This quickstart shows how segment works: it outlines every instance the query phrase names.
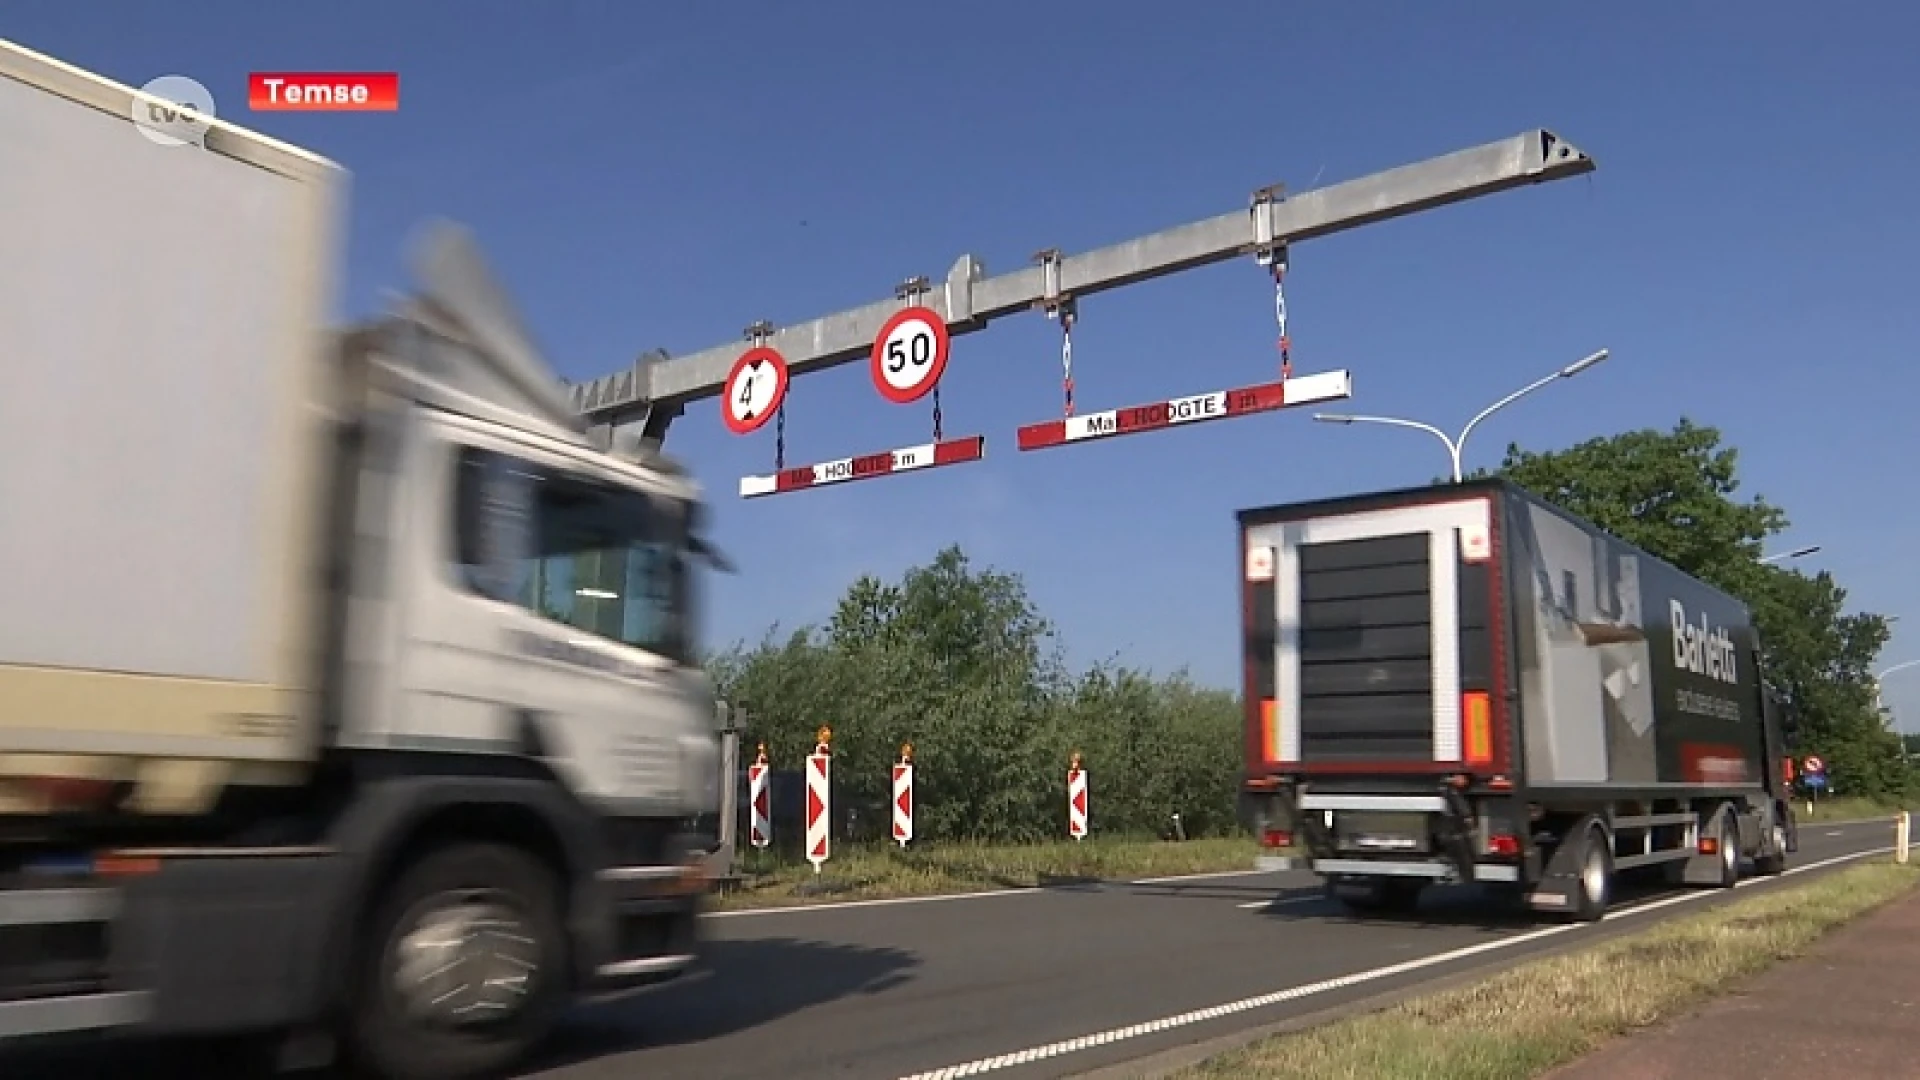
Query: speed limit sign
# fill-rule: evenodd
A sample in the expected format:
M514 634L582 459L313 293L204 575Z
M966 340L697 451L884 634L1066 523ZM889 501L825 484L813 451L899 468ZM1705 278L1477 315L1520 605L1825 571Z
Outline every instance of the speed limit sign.
M881 328L871 348L870 367L874 386L883 397L897 404L908 404L926 395L938 384L948 360L950 337L944 319L926 306L912 306L897 312Z

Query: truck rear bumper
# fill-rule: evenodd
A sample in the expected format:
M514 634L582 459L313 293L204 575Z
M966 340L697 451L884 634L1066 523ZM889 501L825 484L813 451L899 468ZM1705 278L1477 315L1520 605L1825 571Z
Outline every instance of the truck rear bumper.
M1463 880L1460 870L1453 862L1437 860L1383 860L1348 858L1311 859L1310 868L1321 876L1388 877L1418 878L1441 882ZM1519 867L1511 864L1486 863L1471 863L1471 880L1477 882L1511 883L1520 881Z

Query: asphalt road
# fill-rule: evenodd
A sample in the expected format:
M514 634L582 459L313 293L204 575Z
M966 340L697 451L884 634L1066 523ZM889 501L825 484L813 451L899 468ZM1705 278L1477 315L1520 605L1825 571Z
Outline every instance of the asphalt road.
M712 916L710 953L702 972L656 990L582 1011L526 1080L766 1080L933 1080L986 1074L1016 1080L1073 1076L1260 1028L1366 998L1620 933L1780 881L1749 877L1738 891L1629 892L1602 924L1581 926L1501 915L1478 903L1471 888L1432 890L1418 915L1361 919L1322 897L1312 875L1296 871L1149 882L1096 884L954 898L860 903ZM189 1078L232 1073L214 1047L194 1054L127 1048L127 1053L10 1062L0 1072L11 1080L90 1080L123 1076L136 1061L141 1075ZM1805 825L1791 874L1832 868L1848 855L1890 848L1891 824Z
M1435 889L1416 916L1359 919L1321 896L1312 876L1299 871L1155 883L1103 884L916 902L887 902L716 916L707 970L675 985L586 1012L571 1028L549 1060L525 1076L551 1080L730 1080L929 1079L990 1073L1012 1080L1070 1076L1427 981L1634 928L1735 894L1712 890L1628 893L1604 923L1582 927L1502 916L1478 904L1470 889ZM1804 825L1794 867L1818 871L1834 859L1891 845L1891 824ZM1748 879L1753 889L1779 879Z

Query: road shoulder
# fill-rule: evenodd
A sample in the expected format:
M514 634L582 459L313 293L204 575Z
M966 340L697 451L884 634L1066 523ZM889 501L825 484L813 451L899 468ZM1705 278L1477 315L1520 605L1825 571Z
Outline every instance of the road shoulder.
M1832 1075L1891 1077L1920 1075L1914 1056L1913 1035L1920 1020L1920 894L1910 894L1831 933L1804 956L1754 978L1751 982L1675 1021L1618 1038L1587 1057L1545 1075L1547 1080L1762 1080Z

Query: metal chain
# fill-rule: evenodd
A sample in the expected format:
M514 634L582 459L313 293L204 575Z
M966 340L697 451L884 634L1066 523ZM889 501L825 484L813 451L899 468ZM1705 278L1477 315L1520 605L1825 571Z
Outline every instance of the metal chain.
M1071 418L1074 412L1073 394L1074 386L1072 367L1073 352L1072 343L1072 329L1075 315L1071 307L1063 306L1058 314L1063 333L1061 349L1061 358L1063 373L1064 416Z
M785 402L784 399L776 411L776 444L775 467L776 471L784 470L785 448L785 431L786 427L785 414Z
M941 394L940 387L936 384L932 392L933 407L932 411L933 429L933 440L936 444L943 440L942 423Z
M1291 362L1287 307L1284 286L1286 269L1283 261L1277 258L1271 266L1275 290L1274 308L1278 332L1278 349L1280 357L1281 380L1285 381L1291 377Z

